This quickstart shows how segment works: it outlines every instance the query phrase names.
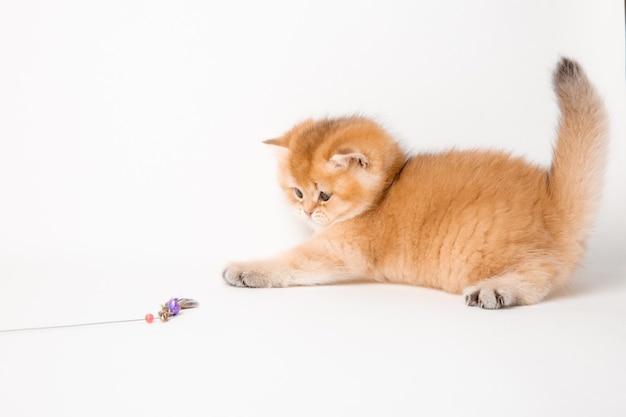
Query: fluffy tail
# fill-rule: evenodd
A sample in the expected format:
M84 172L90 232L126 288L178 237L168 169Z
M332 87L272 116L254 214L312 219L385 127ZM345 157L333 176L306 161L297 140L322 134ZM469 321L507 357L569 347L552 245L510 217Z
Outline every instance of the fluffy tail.
M589 233L592 221L598 205L601 192L608 144L608 126L606 113L601 99L579 64L563 57L553 73L553 83L561 113L557 142L554 148L553 162L549 175L549 189L557 210L557 215L561 223L562 236L570 242L584 247L584 242Z

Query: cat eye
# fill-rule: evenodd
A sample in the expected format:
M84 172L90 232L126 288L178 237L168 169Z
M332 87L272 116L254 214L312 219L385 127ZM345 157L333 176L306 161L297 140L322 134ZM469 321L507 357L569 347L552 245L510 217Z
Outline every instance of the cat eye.
M324 202L328 201L331 198L332 194L328 194L324 192L320 192L319 197L320 200Z
M303 198L303 194L301 190L297 188L295 188L294 191L297 198L301 199Z

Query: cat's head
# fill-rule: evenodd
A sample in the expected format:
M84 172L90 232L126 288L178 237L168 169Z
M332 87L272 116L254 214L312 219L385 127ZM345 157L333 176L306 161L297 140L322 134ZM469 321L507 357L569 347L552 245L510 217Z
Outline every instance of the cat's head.
M307 120L298 124L282 136L264 142L278 147L279 161L279 182L289 202L296 210L313 228L318 230L331 224L349 219L362 213L376 204L405 162L406 156L399 146L380 126L368 119L356 117L336 119Z

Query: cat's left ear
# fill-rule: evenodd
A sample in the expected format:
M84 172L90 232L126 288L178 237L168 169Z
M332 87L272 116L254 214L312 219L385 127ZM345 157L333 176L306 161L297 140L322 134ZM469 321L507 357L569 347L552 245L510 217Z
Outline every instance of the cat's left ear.
M339 170L343 170L347 169L352 165L358 166L365 169L369 166L369 160L364 154L357 152L351 152L353 153L341 154L336 154L331 157L329 161L333 165L335 169Z

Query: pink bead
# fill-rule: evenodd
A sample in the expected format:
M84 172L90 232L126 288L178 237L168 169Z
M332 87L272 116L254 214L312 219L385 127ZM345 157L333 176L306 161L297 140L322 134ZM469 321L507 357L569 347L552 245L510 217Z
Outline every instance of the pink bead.
M154 317L153 314L148 313L145 317L145 321L148 323L152 323L154 321Z

